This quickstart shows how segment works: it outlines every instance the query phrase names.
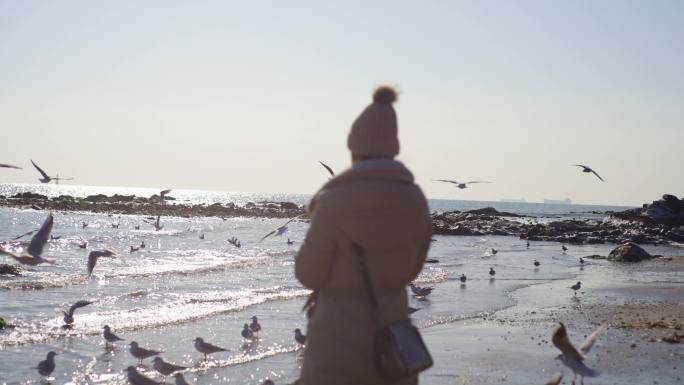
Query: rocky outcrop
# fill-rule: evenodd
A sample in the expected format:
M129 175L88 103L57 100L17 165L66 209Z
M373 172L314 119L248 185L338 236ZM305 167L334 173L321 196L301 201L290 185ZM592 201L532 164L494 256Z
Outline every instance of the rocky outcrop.
M640 208L631 209L612 214L612 217L619 219L630 221L636 221L657 224L664 224L672 226L684 226L684 200L670 194L664 194L660 200L654 201L650 204L645 204Z
M652 256L642 248L635 244L630 242L620 245L611 251L607 259L612 261L619 262L640 262L644 260L649 260L655 257Z
M0 264L0 275L21 275L21 269L20 267L16 265Z

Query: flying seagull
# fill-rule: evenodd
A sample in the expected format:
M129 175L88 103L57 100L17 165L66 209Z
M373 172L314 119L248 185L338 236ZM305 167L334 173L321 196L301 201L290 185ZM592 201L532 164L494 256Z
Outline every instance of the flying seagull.
M327 165L324 163L320 161L318 161L330 174L332 178L333 176L334 178L335 174L331 168Z
M433 288L431 287L423 287L415 286L415 285L411 283L407 286L409 286L414 295L414 296L423 298L427 296L432 292Z
M164 226L162 225L160 225L160 215L158 215L155 222L150 221L146 220L142 220L146 223L150 224L154 226L156 231L162 230Z
M456 185L456 187L460 189L464 189L468 187L466 186L470 184L481 183L493 183L489 181L476 181L460 182L452 180L449 180L442 179L438 180L434 180L437 181L449 183Z
M97 262L100 257L111 258L116 257L116 253L113 251L108 249L104 249L106 250L93 251L89 253L88 258L88 262L87 267L88 271L88 275L91 275L94 268Z
M47 175L44 170L43 170L31 160L31 162L33 165L38 171L42 176L43 177L38 180L42 183L48 183L52 181L53 180L55 180L58 185L60 180L71 180L74 178L61 178L57 175L56 177L51 177Z
M289 224L296 219L300 217L301 216L297 216L297 217L292 218L286 222L286 223L274 230L265 235L259 242L263 241L267 238L272 235L279 236L283 234L288 230L287 225Z
M580 167L583 169L582 172L587 173L592 173L598 177L603 183L604 181L598 173L588 166L584 165L576 164L571 166L575 166Z
M37 233L32 238L26 254L18 254L0 249L0 255L5 255L11 257L21 264L34 266L43 263L49 263L54 264L54 261L43 259L41 255L50 236L54 221L52 214L48 214L46 219Z
M8 164L4 164L0 163L0 168L4 168L19 169L23 169L20 167Z
M171 189L166 189L161 191L160 190L160 194L159 192L161 203L164 204L165 202L165 196L171 192L173 190Z
M68 312L64 311L61 312L64 314L63 320L66 325L70 325L74 323L74 313L76 309L92 304L94 302L83 300L81 300L71 305Z
M583 377L594 377L599 375L599 372L586 366L583 362L584 358L583 356L589 352L595 343L600 332L604 330L606 326L605 324L602 325L590 335L585 340L579 348L579 351L573 346L568 337L566 328L563 323L559 323L552 335L552 343L560 350L562 354L556 357L566 366L573 371L574 376L572 384L579 373L583 384Z

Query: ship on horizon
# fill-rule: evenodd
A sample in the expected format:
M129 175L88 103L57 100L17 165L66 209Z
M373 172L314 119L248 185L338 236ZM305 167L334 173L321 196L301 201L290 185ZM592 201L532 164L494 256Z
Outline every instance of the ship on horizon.
M572 204L572 202L569 197L561 200L551 199L544 198L544 203L547 204L564 204L568 205Z

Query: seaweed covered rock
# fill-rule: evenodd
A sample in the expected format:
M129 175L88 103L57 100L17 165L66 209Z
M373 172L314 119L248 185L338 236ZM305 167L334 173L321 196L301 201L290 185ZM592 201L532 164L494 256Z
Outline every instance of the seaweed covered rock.
M634 243L630 242L620 245L612 250L608 256L608 260L619 262L640 262L644 260L648 260L654 258L642 248Z
M0 264L0 275L21 275L21 269L19 266L15 265L4 264Z

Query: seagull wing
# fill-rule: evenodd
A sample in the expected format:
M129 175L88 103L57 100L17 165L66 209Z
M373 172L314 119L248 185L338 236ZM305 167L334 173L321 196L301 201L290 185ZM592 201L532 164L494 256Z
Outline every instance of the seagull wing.
M545 384L548 385L559 385L563 377L561 373L557 373Z
M587 354L591 349L595 343L597 339L599 334L603 332L607 326L605 323L600 326L590 335L586 338L584 342L580 346L578 351L582 354Z
M440 180L435 180L433 181L438 181L443 182L455 184L459 184L461 183L453 180L438 179Z
M46 219L39 230L32 238L28 248L28 254L34 257L40 257L47 242L50 236L51 231L53 226L53 215L49 213Z
M468 181L470 182L465 182L465 184L482 183L494 183L490 181Z
M20 167L8 164L1 164L0 162L0 168L6 168L19 169L23 169Z
M228 351L225 349L212 344L208 343L205 342L204 344L206 348L216 351Z
M98 258L97 252L94 251L89 253L88 257L87 266L88 274L90 275L94 269L95 266Z
M274 230L264 236L259 242L262 242L263 241L270 236L276 233L277 231L278 230Z
M0 255L3 255L14 258L14 259L19 260L20 255L0 248Z
M158 194L163 197L164 196L167 194L168 194L173 190L171 189L166 189L162 191Z
M557 347L563 354L565 356L572 360L579 362L583 360L582 356L572 344L569 339L567 333L565 326L561 323L559 323L552 335L552 341L553 345Z
M76 309L87 306L88 305L93 303L94 302L84 300L80 300L70 306L69 313L68 313L70 317L72 317Z
M33 165L43 177L47 179L50 178L42 169L31 160L31 162Z
M592 169L590 169L592 173L598 177L603 183L604 181L600 175L595 171Z
M14 238L11 239L13 240L17 240L26 236L31 235L38 230L32 230L30 231L25 233Z
M335 174L331 168L327 165L324 163L320 161L318 161L330 174L330 175L334 177L335 175Z

